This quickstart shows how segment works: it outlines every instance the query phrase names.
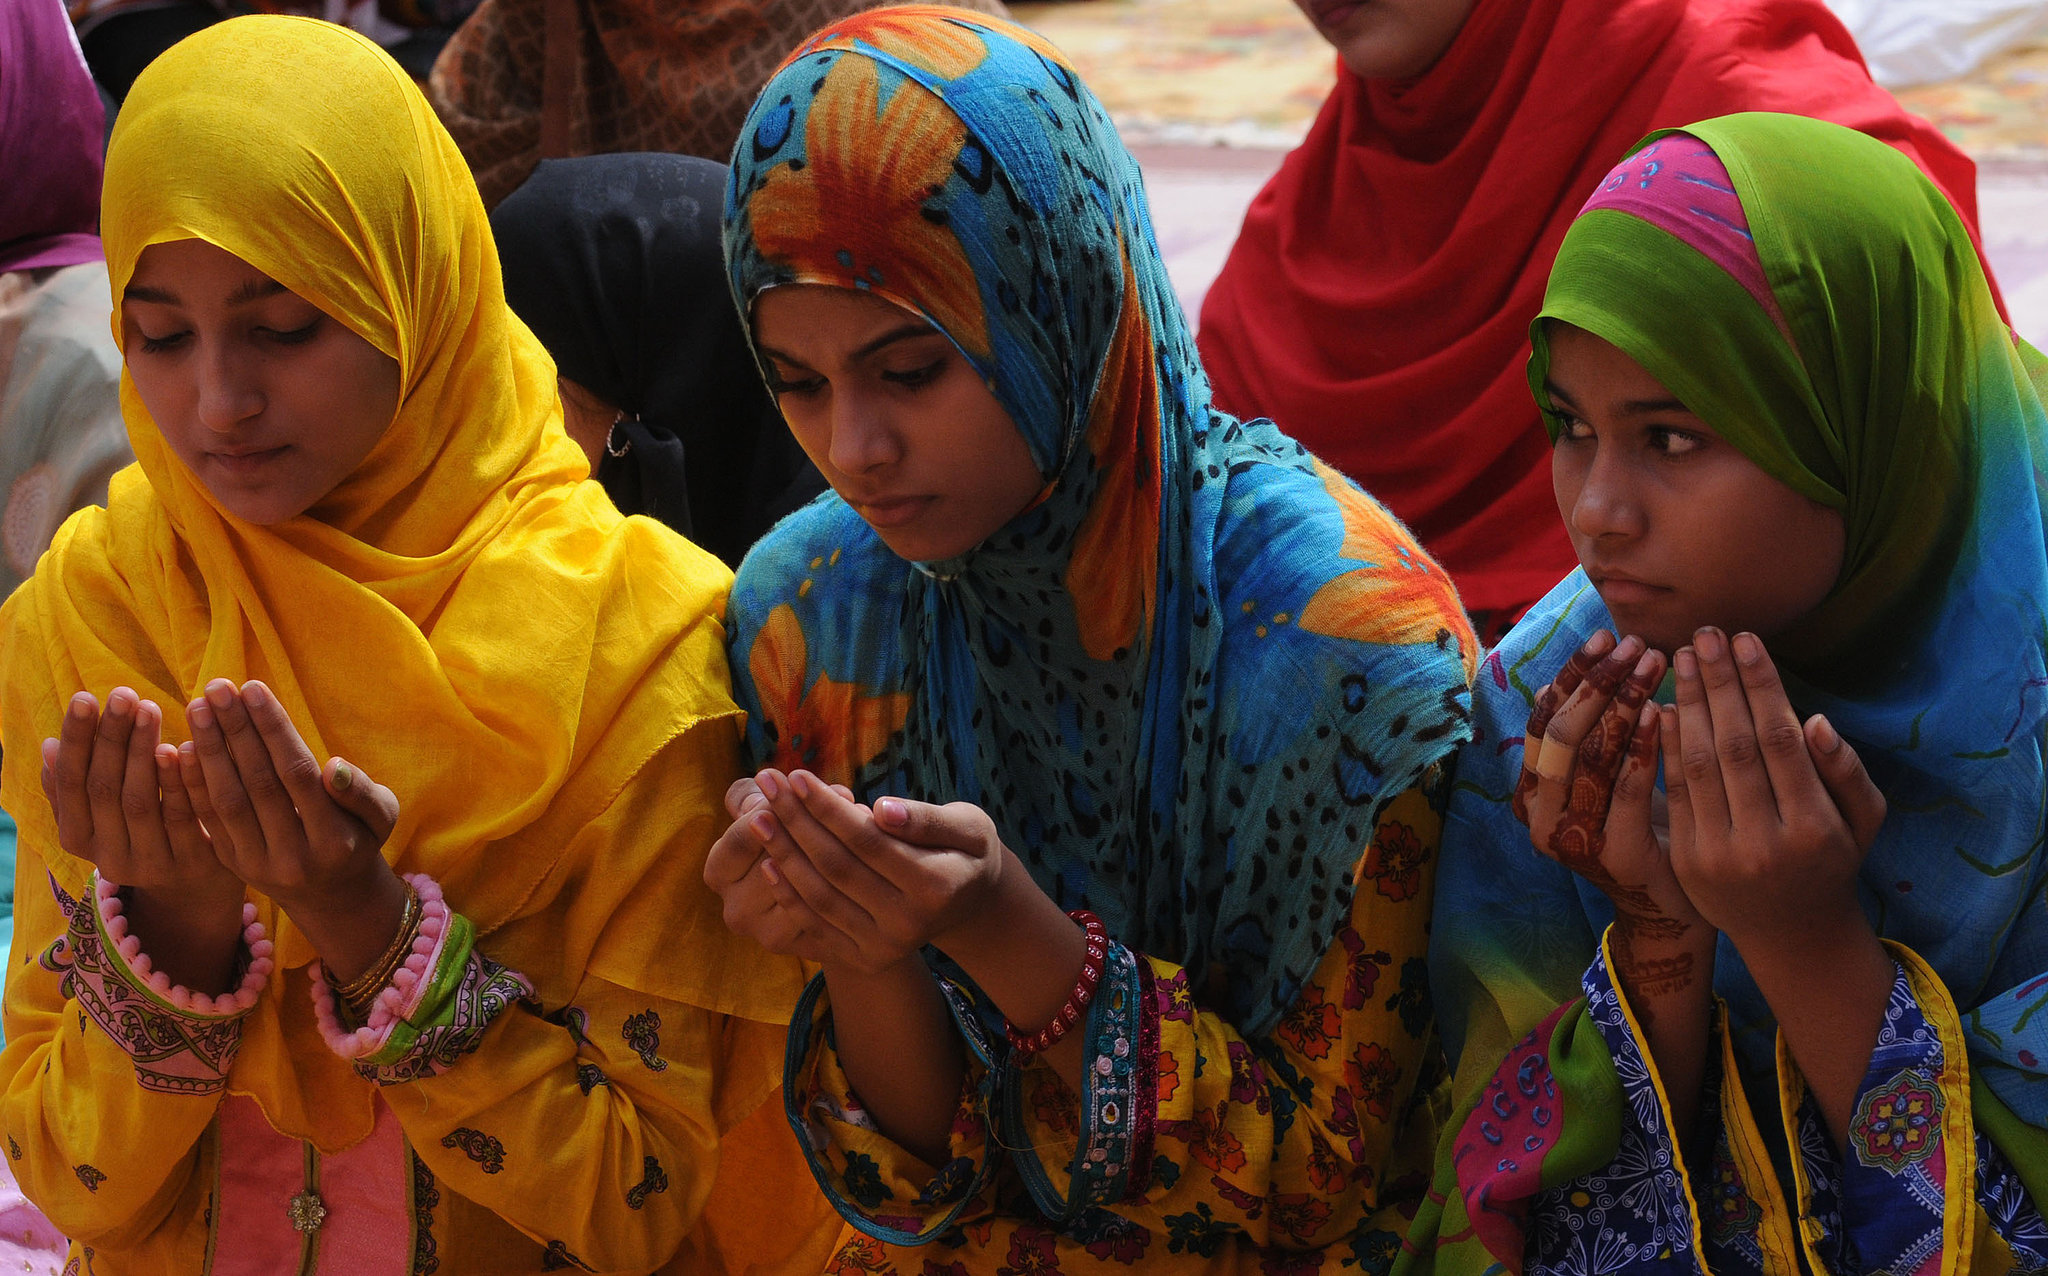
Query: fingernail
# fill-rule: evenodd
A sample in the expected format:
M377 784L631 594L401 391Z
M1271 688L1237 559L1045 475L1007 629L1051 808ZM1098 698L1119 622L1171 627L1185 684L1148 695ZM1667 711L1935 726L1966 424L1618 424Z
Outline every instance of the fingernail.
M770 860L764 857L758 863L763 874L772 885L781 885L781 876Z
M801 798L808 798L811 794L813 786L811 777L805 772L800 770L790 774L789 780L792 790Z
M211 729L214 725L214 718L212 710L205 699L199 699L188 706L187 715L192 726L199 729Z
M109 696L108 715L116 718L125 719L133 712L134 704L131 692L127 692L125 688L118 688Z
M1813 732L1816 744L1824 752L1832 754L1840 747L1841 738L1836 730L1825 716L1815 715Z
M775 837L777 826L774 817L769 812L762 812L752 816L751 827L758 838L765 842Z
M1631 661L1643 650L1642 640L1633 635L1629 635L1621 640L1614 652L1612 658L1618 661Z
M217 707L224 708L230 704L235 694L235 689L233 684L223 679L216 679L208 684L205 690L205 698Z
M1745 665L1754 665L1764 654L1761 642L1752 633L1744 632L1736 635L1732 642L1732 647L1738 660Z
M1725 652L1724 640L1719 630L1710 627L1701 629L1696 635L1695 645L1698 657L1703 660L1713 662L1720 660Z
M1589 655L1600 655L1613 641L1613 635L1605 630L1599 630L1589 637L1582 647L1582 651Z
M1647 678L1655 671L1659 660L1657 652L1646 650L1637 660L1634 671L1637 676Z
M1686 679L1691 679L1697 677L1697 659L1693 647L1681 647L1674 657L1674 664L1680 677Z
M81 692L74 695L68 706L68 712L71 717L82 720L89 719L94 714L94 707L92 699L88 693Z
M243 697L251 707L261 707L269 703L269 694L266 687L262 683L254 681L245 684L242 690Z
M908 822L907 806L899 798L885 797L878 800L873 808L878 821L893 826L902 826Z
M337 762L334 768L333 783L334 788L339 791L347 791L353 783L353 770L346 762Z
M774 771L762 771L757 777L757 782L764 796L772 801L781 796L781 779Z

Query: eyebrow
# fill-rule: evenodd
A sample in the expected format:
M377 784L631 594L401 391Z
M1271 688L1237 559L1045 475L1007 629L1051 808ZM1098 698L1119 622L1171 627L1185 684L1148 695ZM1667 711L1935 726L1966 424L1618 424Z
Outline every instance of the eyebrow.
M1687 405L1674 397L1627 400L1618 405L1620 412L1626 415L1637 415L1676 412L1695 415ZM1545 380L1544 391L1554 402L1576 407L1576 401L1552 381Z
M266 277L250 280L239 286L227 297L226 305L237 306L290 291L281 283ZM124 300L176 306L182 304L174 293L164 289L143 285L130 284L123 289Z
M919 321L905 324L890 330L865 343L850 354L849 362L860 360L887 346L903 340L926 336L944 336L942 332L932 324ZM760 347L763 354L793 365L808 367L803 361L763 343Z

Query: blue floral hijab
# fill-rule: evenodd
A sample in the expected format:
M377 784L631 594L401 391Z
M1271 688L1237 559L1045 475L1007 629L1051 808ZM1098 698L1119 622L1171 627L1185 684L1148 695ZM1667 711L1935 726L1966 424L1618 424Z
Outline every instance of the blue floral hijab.
M1064 908L1092 908L1123 943L1189 968L1203 1002L1254 1033L1275 1024L1341 925L1378 809L1465 738L1474 643L1447 577L1382 508L1267 422L1240 422L1211 410L1208 386L1157 250L1137 168L1102 108L1055 49L1019 27L950 9L896 8L857 14L809 39L762 91L735 150L724 232L732 287L743 315L763 289L798 281L869 290L931 320L977 369L1024 436L1047 484L1039 501L980 546L949 562L910 563L894 555L848 505L830 493L781 523L742 563L729 612L735 685L756 763L810 769L869 800L885 794L981 804L1038 881Z

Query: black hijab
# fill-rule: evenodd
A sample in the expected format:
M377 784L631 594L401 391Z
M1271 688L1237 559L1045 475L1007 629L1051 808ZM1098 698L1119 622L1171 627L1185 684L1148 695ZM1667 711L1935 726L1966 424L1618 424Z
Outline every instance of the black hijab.
M622 512L654 516L733 565L773 522L823 489L822 480L790 435L762 382L726 285L719 234L727 168L713 161L669 154L621 153L546 161L490 215L501 258L507 302L547 348L562 374L624 412L595 473Z

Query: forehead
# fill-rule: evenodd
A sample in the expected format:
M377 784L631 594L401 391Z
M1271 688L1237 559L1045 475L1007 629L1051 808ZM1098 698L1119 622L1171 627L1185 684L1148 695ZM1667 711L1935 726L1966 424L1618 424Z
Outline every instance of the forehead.
M1630 407L1653 404L1665 411L1683 407L1675 394L1630 355L1598 335L1560 320L1545 320L1545 336L1549 351L1546 388L1571 399L1580 407Z
M921 328L927 331L903 335L945 335L928 318L908 308L864 290L817 284L787 284L765 290L753 302L752 319L756 343L782 354L853 352L878 337L894 335L907 328Z
M289 292L284 286L247 261L202 239L188 238L152 244L141 251L124 292L124 300L150 302L175 297L180 303L227 297L238 303Z

